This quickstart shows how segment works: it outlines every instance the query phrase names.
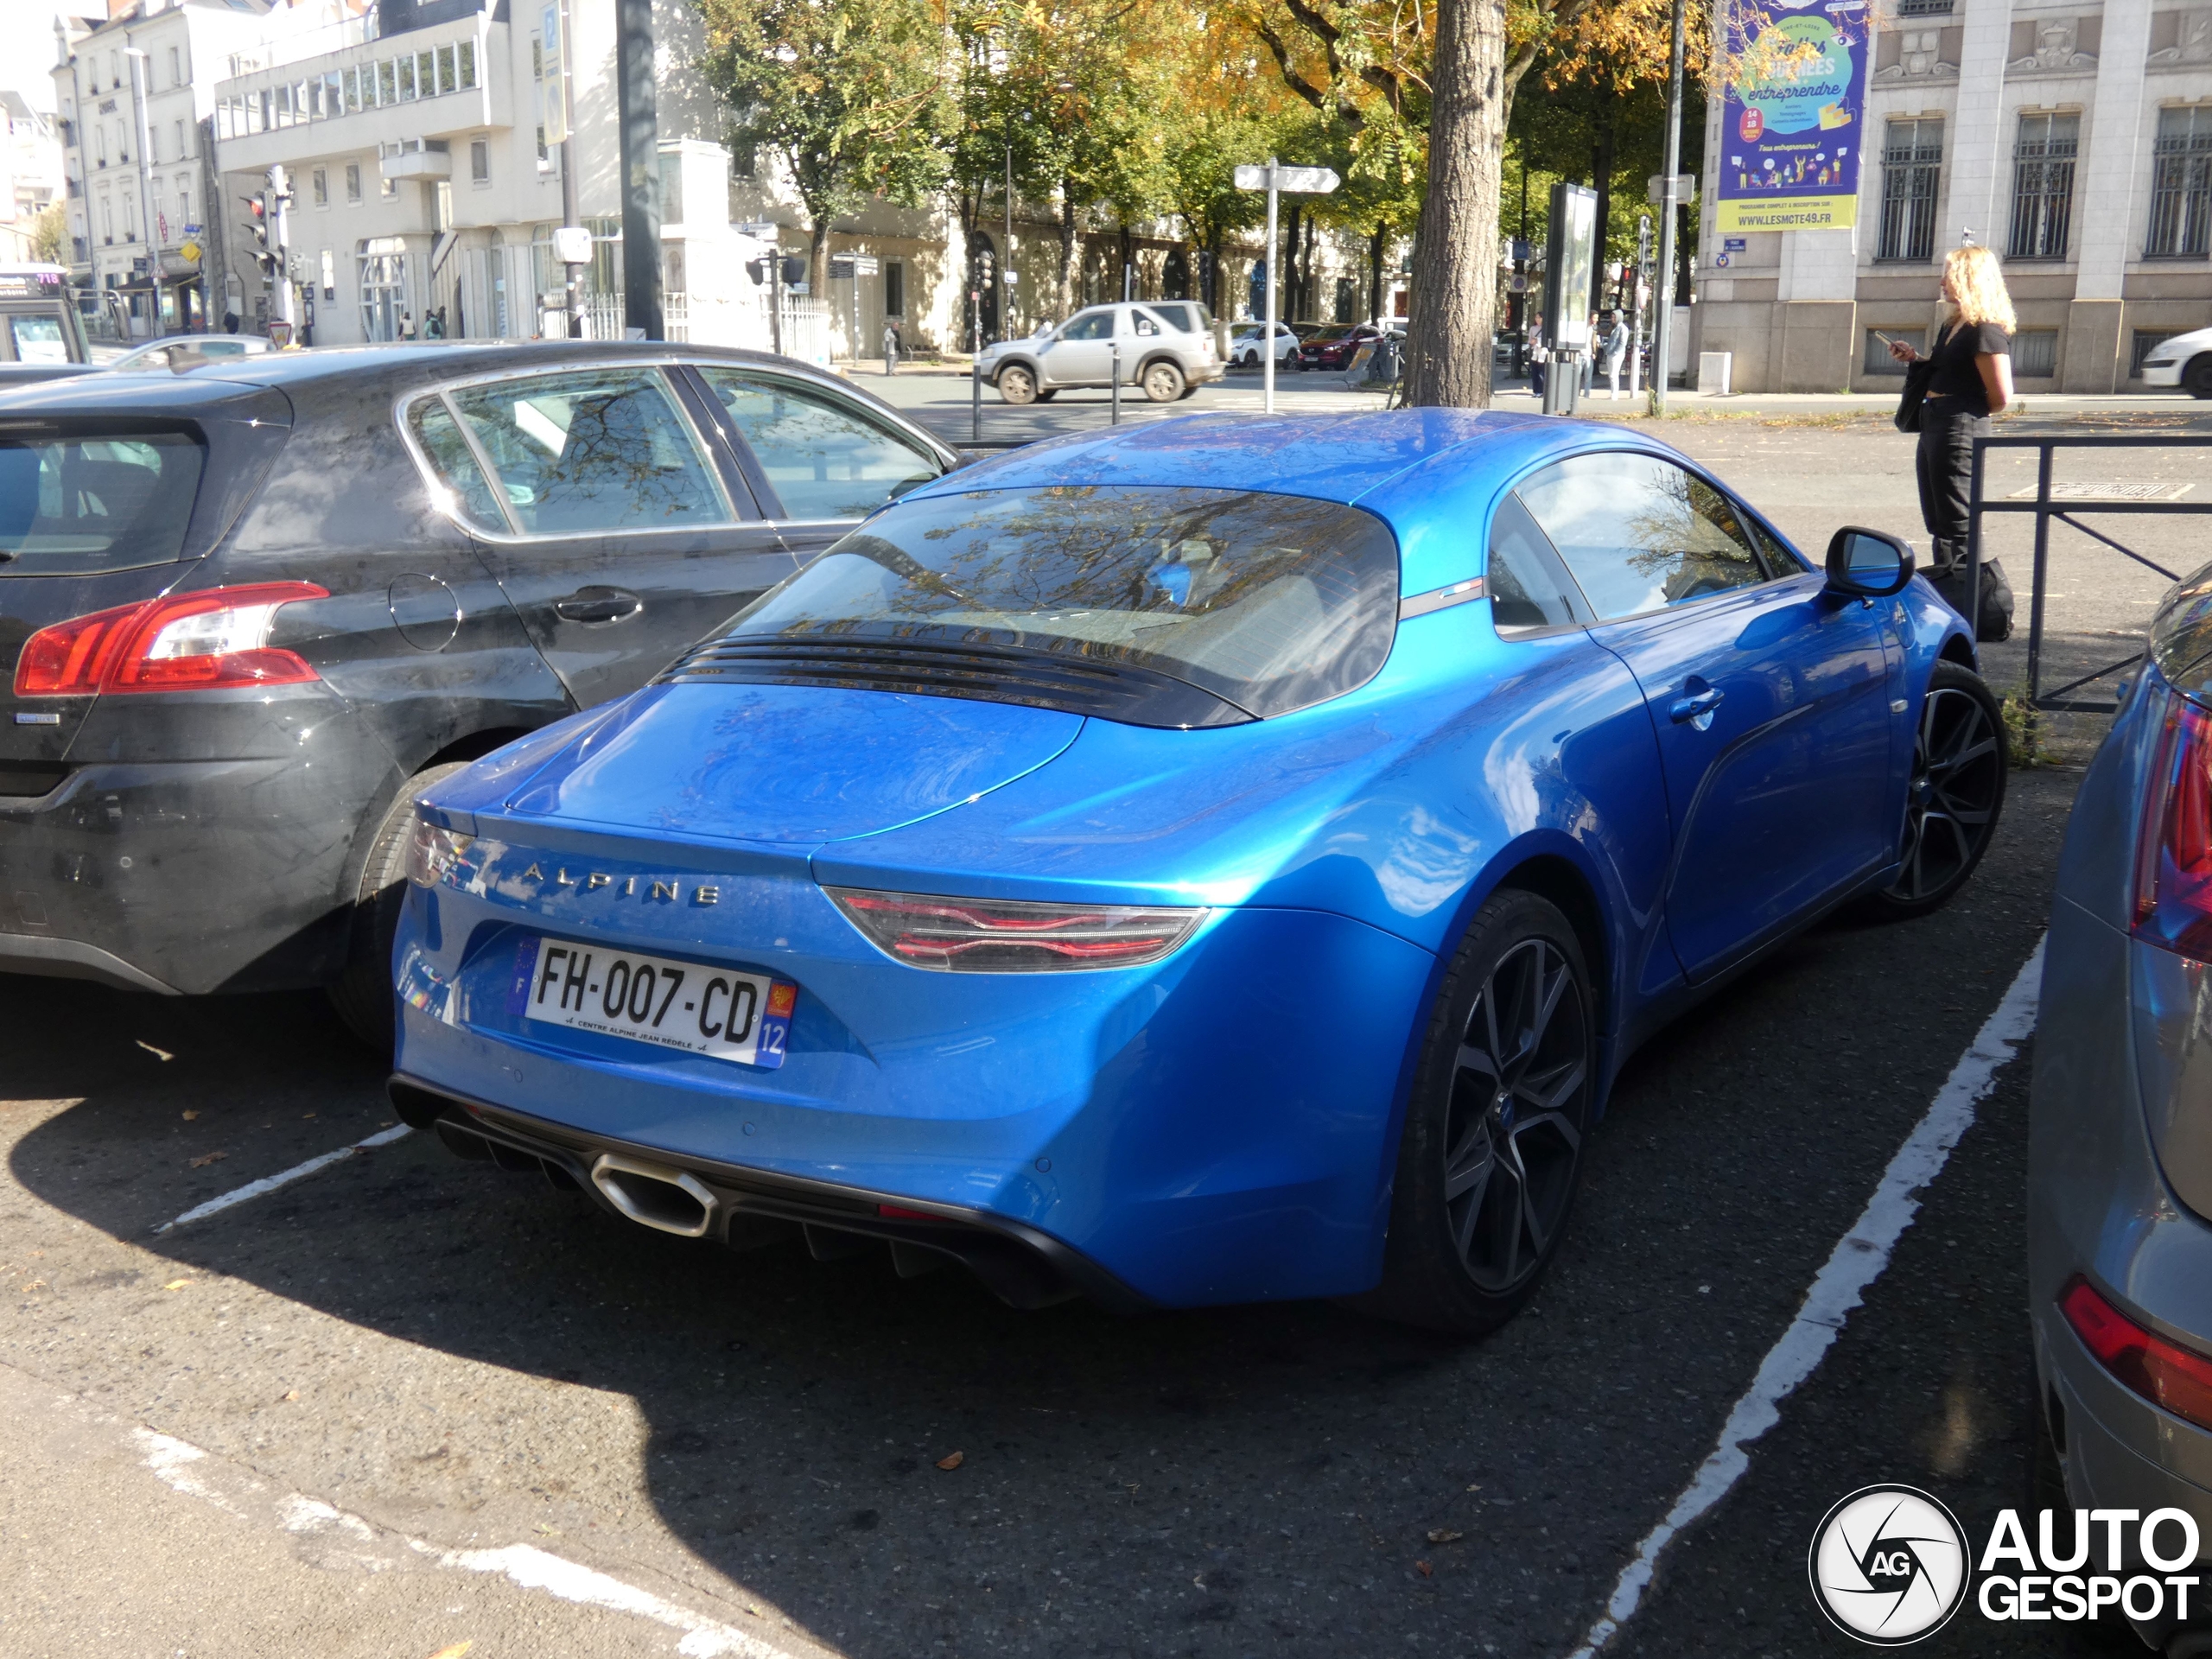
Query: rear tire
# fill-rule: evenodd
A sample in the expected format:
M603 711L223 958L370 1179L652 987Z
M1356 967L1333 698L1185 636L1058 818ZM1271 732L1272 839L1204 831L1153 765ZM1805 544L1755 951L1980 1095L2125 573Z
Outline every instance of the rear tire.
M1033 372L1026 367L1016 365L1003 368L998 375L996 384L1003 401L1009 405L1027 406L1038 399L1038 388Z
M2198 399L2212 399L2212 353L2204 353L2192 359L2183 370L2180 380L2181 385L2192 397Z
M1596 1007L1580 940L1565 916L1542 897L1506 888L1484 903L1455 954L1433 1010L1401 1140L1382 1282L1353 1305L1389 1319L1462 1336L1480 1336L1503 1324L1528 1301L1558 1251L1573 1203L1597 1084Z
M1870 901L1878 918L1904 919L1927 914L1949 902L1970 878L1986 852L1999 819L2007 783L2008 762L2002 708L1979 676L1953 663L1942 662L1934 670L1916 737L1897 879Z
M1147 365L1141 372L1141 385L1147 399L1154 404L1166 404L1178 400L1184 393L1186 383L1185 377L1173 364L1162 360Z
M393 943L404 891L407 850L416 797L437 782L461 769L463 763L449 763L429 767L409 779L374 830L356 893L347 960L339 979L326 990L327 997L346 1027L367 1046L390 1057L395 1042L394 986L391 966Z

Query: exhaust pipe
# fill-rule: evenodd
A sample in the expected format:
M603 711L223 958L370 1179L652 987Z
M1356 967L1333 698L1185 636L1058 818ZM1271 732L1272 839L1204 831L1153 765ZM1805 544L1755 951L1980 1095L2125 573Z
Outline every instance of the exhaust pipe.
M591 1169L591 1181L620 1212L640 1224L680 1236L702 1237L710 1231L718 1205L717 1198L691 1175L608 1153L599 1157Z

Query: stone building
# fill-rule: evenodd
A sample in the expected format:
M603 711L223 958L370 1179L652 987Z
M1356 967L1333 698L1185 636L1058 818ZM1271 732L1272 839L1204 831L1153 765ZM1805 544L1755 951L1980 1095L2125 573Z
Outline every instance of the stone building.
M2139 365L2152 346L2171 334L2212 324L2212 3L2191 0L1893 0L1880 21L1867 94L1866 147L1855 230L1719 235L1713 228L1721 100L1709 103L1696 315L1697 348L1731 353L1737 391L1862 391L1896 385L1898 373L1875 332L1924 344L1938 324L1937 277L1943 252L1968 238L1999 250L2020 321L2013 369L2023 390L2108 392L2140 388Z

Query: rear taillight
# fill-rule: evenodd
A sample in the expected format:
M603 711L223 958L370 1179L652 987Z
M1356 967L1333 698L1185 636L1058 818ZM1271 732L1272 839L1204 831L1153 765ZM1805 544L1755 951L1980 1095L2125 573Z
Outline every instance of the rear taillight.
M1150 906L1095 906L1020 901L985 900L832 888L829 895L867 938L888 956L917 967L941 971L1012 973L1126 967L1156 962L1178 949L1205 914L1204 910Z
M2212 715L2178 696L2171 698L2144 793L2144 815L2139 830L2133 898L2133 932L2145 941L2198 960L2212 960Z
M294 652L265 644L276 611L285 603L328 597L327 589L308 582L283 582L222 588L168 596L82 616L39 631L26 642L16 670L14 690L18 697L92 696L96 694L224 689L294 683L318 679L315 668Z
M2212 1427L2212 1359L2163 1339L2125 1317L2078 1274L2060 1295L2059 1306L2070 1326L2099 1363L2124 1385L2175 1415L2205 1427Z

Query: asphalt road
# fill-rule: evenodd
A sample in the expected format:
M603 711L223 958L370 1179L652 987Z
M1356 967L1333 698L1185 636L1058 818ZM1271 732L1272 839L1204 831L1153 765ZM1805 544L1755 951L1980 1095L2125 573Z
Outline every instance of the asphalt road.
M1556 1272L1525 1317L1484 1344L1458 1346L1317 1304L1116 1318L1083 1304L1017 1315L953 1274L902 1282L874 1257L825 1266L784 1246L740 1256L652 1234L409 1136L192 1224L153 1230L196 1204L388 1127L378 1071L311 996L165 1002L57 982L0 979L0 1650L11 1656L288 1654L471 1656L746 1653L1134 1655L1567 1654L1601 1610L1621 1567L1689 1478L1814 1275L2035 944L2073 776L2024 774L1985 872L1948 912L1897 927L1833 921L1723 994L1634 1060L1596 1142L1575 1227ZM1974 1527L2027 1491L2027 1369L2019 1199L2024 1065L2015 1063L1942 1178L1889 1274L1754 1456L1745 1484L1678 1545L1618 1653L1784 1654L1839 1650L1806 1596L1802 1556L1814 1520L1851 1486L1883 1478L1936 1490ZM1961 1625L1938 1651L2122 1653L2044 1632L2024 1646Z

